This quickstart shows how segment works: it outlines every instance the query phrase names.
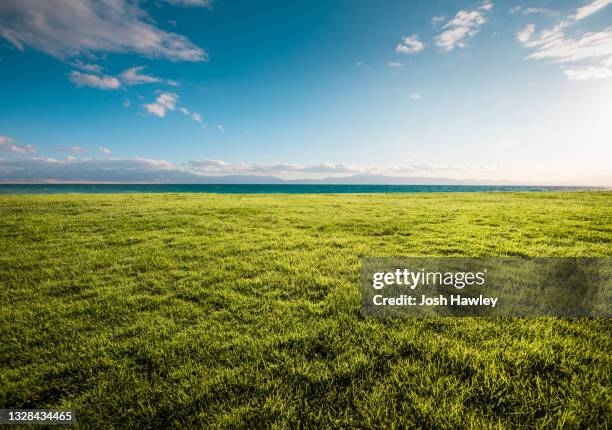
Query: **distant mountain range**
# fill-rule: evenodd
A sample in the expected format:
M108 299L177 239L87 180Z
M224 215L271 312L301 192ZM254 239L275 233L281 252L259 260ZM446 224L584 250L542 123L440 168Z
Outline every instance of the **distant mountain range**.
M192 184L274 184L315 184L354 185L519 185L519 183L506 180L461 180L439 177L399 177L380 175L355 175L343 177L330 177L319 179L306 179L288 180L273 176L247 175L203 176L178 170L155 170L134 172L133 170L113 169L112 173L95 170L84 170L77 172L68 170L64 173L55 171L45 179L38 174L21 171L14 175L5 175L0 179L0 183L141 183Z
M46 170L28 170L22 169L0 173L0 183L73 183L160 184L245 184L261 185L266 184L277 185L282 184L357 185L500 185L527 185L531 186L548 185L556 186L565 185L594 186L607 186L606 177L581 178L564 184L553 181L541 183L512 181L503 179L456 179L441 177L404 177L368 174L360 174L342 177L330 177L318 179L299 179L293 180L283 179L275 176L247 175L204 176L181 170L155 169L134 169L124 168L102 169L87 169L69 165L67 166L55 166Z
M494 181L488 180L462 180L440 177L399 177L380 175L371 175L363 174L361 175L355 175L344 177L325 178L316 180L287 180L283 183L310 184L326 184L361 185L518 185L518 183L506 180L498 180Z

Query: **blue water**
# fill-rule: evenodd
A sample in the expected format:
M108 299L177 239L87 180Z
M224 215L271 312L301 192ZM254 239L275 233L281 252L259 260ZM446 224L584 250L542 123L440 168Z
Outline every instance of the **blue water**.
M310 184L304 185L294 184L151 184L0 184L0 194L78 194L134 193L203 193L236 194L325 194L333 193L342 194L367 193L406 193L429 192L465 192L488 191L508 192L539 191L561 191L584 190L586 187L532 186L501 186L479 185L332 185Z

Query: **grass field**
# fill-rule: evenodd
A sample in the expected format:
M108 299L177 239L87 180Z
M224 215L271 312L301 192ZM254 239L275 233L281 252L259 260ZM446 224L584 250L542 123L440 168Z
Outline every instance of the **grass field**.
M418 255L495 256L612 256L612 192L573 193L485 193L354 195L208 195L203 194L0 196L0 407L76 408L78 425L89 428L240 427L386 427L487 427L612 428L612 321L603 319L514 318L510 319L441 318L376 320L360 317L359 272L361 256Z

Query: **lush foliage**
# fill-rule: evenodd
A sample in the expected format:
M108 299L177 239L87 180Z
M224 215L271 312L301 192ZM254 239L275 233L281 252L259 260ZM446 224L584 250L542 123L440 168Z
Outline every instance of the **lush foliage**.
M359 272L361 255L535 255L539 256L612 255L612 193L482 193L362 195L73 195L0 197L0 407L76 408L78 423L84 427L284 427L484 427L606 427L611 418L612 322L602 319L478 319L474 318L366 319L359 315Z

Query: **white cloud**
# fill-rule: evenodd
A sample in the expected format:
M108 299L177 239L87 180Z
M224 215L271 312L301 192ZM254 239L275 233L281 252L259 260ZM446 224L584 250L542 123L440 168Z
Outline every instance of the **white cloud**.
M62 181L111 182L199 183L203 176L213 177L236 175L272 176L288 179L344 178L354 175L387 175L397 177L437 178L444 177L467 180L473 183L482 183L482 176L502 178L508 173L521 182L533 181L533 170L539 170L548 183L558 183L583 185L587 184L611 186L612 172L609 168L601 170L601 177L592 179L567 181L568 169L547 169L541 165L532 165L518 166L518 170L508 165L478 165L415 163L390 165L380 167L335 163L304 164L276 163L264 164L232 163L221 160L201 160L178 165L164 160L141 158L80 158L69 156L62 159L46 157L33 157L16 159L0 158L0 180L9 181L34 181L55 182Z
M129 68L125 70L116 77L112 76L100 75L101 68L96 65L91 65L83 63L78 60L73 65L80 67L84 70L90 70L96 74L82 73L78 71L73 71L70 76L70 80L78 86L88 86L103 89L114 89L119 88L122 84L128 86L161 82L164 81L158 77L141 73L146 66L141 66ZM174 81L168 81L167 84L175 84Z
M196 112L190 112L188 108L182 107L178 107L177 110L183 114L190 117L193 121L199 123L204 129L206 126L203 121L201 114L200 114Z
M419 36L417 34L407 37L403 37L402 42L396 45L395 51L399 53L408 54L413 54L423 50L425 45L419 40Z
M103 69L102 67L96 64L94 64L86 63L78 59L72 63L72 67L73 66L81 70L94 73L101 74Z
M490 11L493 7L493 3L492 3L489 1L484 1L482 5L477 8L486 11Z
M412 93L409 95L409 99L412 100L419 100L421 99L421 95L417 93Z
M36 147L30 144L25 145L21 146L15 144L13 139L7 136L0 136L0 151L18 154L35 153L36 151Z
M612 58L612 26L598 32L588 32L576 38L566 37L565 32L571 25L571 21L565 20L550 29L542 31L536 39L525 41L524 46L536 49L528 58L540 60L547 59L559 63L563 63L583 61L602 61L604 67L591 64L577 68L564 68L564 73L571 79L589 79L585 77L600 78L608 76L605 67L609 67L607 60L602 58L607 57ZM587 5L577 9L576 14L570 17L574 20L581 20L601 10L608 5L612 4L612 0L595 0Z
M161 117L165 117L166 113L166 108L156 103L150 103L152 104L147 104L143 105L147 111L149 113L156 116Z
M525 42L524 46L532 48L548 46L551 46L563 40L564 36L564 30L571 24L567 21L561 21L561 22L550 28L543 30L539 32L536 38L530 38L531 40Z
M214 0L163 0L166 1L166 2L176 6L191 7L205 7L209 8L212 7L213 1Z
M189 168L195 171L209 173L236 173L237 171L244 172L243 165L242 164L235 166L222 160L202 160L200 161L192 161L188 163Z
M111 154L111 150L107 147L100 147L99 146L98 151L104 154Z
M208 58L206 52L181 35L164 31L155 26L152 20L137 2L126 0L1 0L0 4L0 35L20 50L24 50L26 46L62 59L93 53L135 53L154 58L163 58L175 61L204 61Z
M57 149L60 151L62 151L72 153L80 153L82 150L82 148L78 146L74 146L70 147L61 147Z
M194 111L191 116L193 120L203 126L204 126L203 120L200 114L195 112Z
M386 64L388 65L388 67L396 68L399 67L403 67L404 65L403 63L397 62L390 62Z
M526 42L525 46L537 49L528 58L540 60L547 59L560 63L572 62L612 56L612 26L602 31L585 33L580 38L565 38L564 29L567 25L565 21L550 29L541 32L537 38Z
M174 111L176 107L176 104L179 98L177 94L159 91L156 99L154 103L146 104L142 106L151 114L155 115L159 117L165 117L167 111Z
M548 183L585 185L587 183L610 186L612 179L612 171L607 167L597 173L603 173L599 179L575 180L568 181L568 168L547 170L545 165L538 164L524 165L478 165L419 163L396 164L381 166L356 165L340 163L299 164L283 163L256 164L244 163L232 163L221 160L203 160L177 164L163 160L140 158L117 158L113 157L97 158L68 156L62 159L46 157L0 158L0 181L33 181L136 182L189 183L207 182L201 176L218 177L232 175L272 176L288 179L344 178L354 175L384 175L399 177L435 178L444 177L465 180L475 183L482 183L483 176L490 178L505 178L528 182L533 181L533 171L538 170ZM365 179L369 183L373 183L370 179ZM588 171L592 177L593 170Z
M158 160L142 158L78 158L71 156L61 159L46 157L36 157L12 160L0 159L0 179L7 180L62 181L92 181L115 182L163 182L174 181L183 182L195 176L176 170L177 166L164 160Z
M91 74L82 73L78 71L72 71L68 78L77 86L82 87L84 86L97 88L102 89L118 89L121 85L120 81L116 78L111 76L102 76Z
M431 24L432 22L432 26L436 27L440 25L446 18L446 16L434 16L432 19Z
M224 132L224 126L222 125L217 125L218 130L222 132Z
M125 108L129 108L131 105L130 100L128 99L124 99L122 103L122 104Z
M563 73L571 80L579 80L598 79L602 79L612 77L612 69L608 67L585 66L580 68L567 68L563 69Z
M139 73L147 66L140 66L138 67L133 67L125 70L119 75L120 81L127 85L133 85L153 83L159 82L162 80L157 77Z
M523 15L528 15L539 14L552 16L557 14L553 11L549 9L543 8L536 8L532 7L524 8L520 6L515 6L510 9L510 13L519 13Z
M19 160L14 160L10 161L16 165L19 162L37 164L52 164L56 165L77 164L87 164L91 166L102 167L136 167L156 169L173 169L178 167L174 164L163 160L148 159L139 157L129 158L121 158L117 157L107 158L94 158L90 157L78 158L70 156L63 159L59 159L50 157L35 157Z
M574 19L579 20L583 19L599 11L604 8L608 5L612 4L612 0L595 0L589 4L582 7L578 8L575 15L574 14Z
M556 13L549 9L543 8L526 8L521 12L525 15L540 14L549 15L553 15Z
M528 58L535 60L546 60L563 65L561 69L567 78L573 80L600 79L609 77L612 72L609 62L612 57L612 26L601 31L584 33L572 37L565 35L575 22L600 10L612 1L604 1L596 0L585 6L577 9L576 14L550 28L540 31L537 35L533 30L525 33L517 32L517 38L524 46L533 50ZM581 63L575 66L564 66L569 63Z
M523 28L516 33L516 37L521 43L525 43L526 42L530 39L533 34L535 30L535 26L532 24L528 24Z
M445 52L451 52L455 47L464 48L467 46L465 39L474 36L479 30L481 26L487 22L487 18L484 16L484 12L491 10L493 4L489 2L484 2L481 6L474 10L462 10L457 13L454 18L442 27L444 31L434 38L436 46Z
M226 162L222 160L202 160L200 161L192 161L187 164L187 170L201 174L268 174L283 175L289 173L303 172L308 173L362 173L369 170L360 167L347 164L333 163L323 163L311 165L294 164L288 163L284 164L280 163L274 164L254 164L242 163L234 164Z
M364 166L340 163L299 164L285 163L259 164L239 163L235 164L220 160L203 160L188 162L185 167L187 171L203 175L231 175L246 174L259 175L263 174L283 177L328 175L332 176L362 174L412 174L420 172L440 172L472 170L476 168L486 169L486 166L471 166L446 164L440 165L425 163L421 163L394 165L383 167Z

